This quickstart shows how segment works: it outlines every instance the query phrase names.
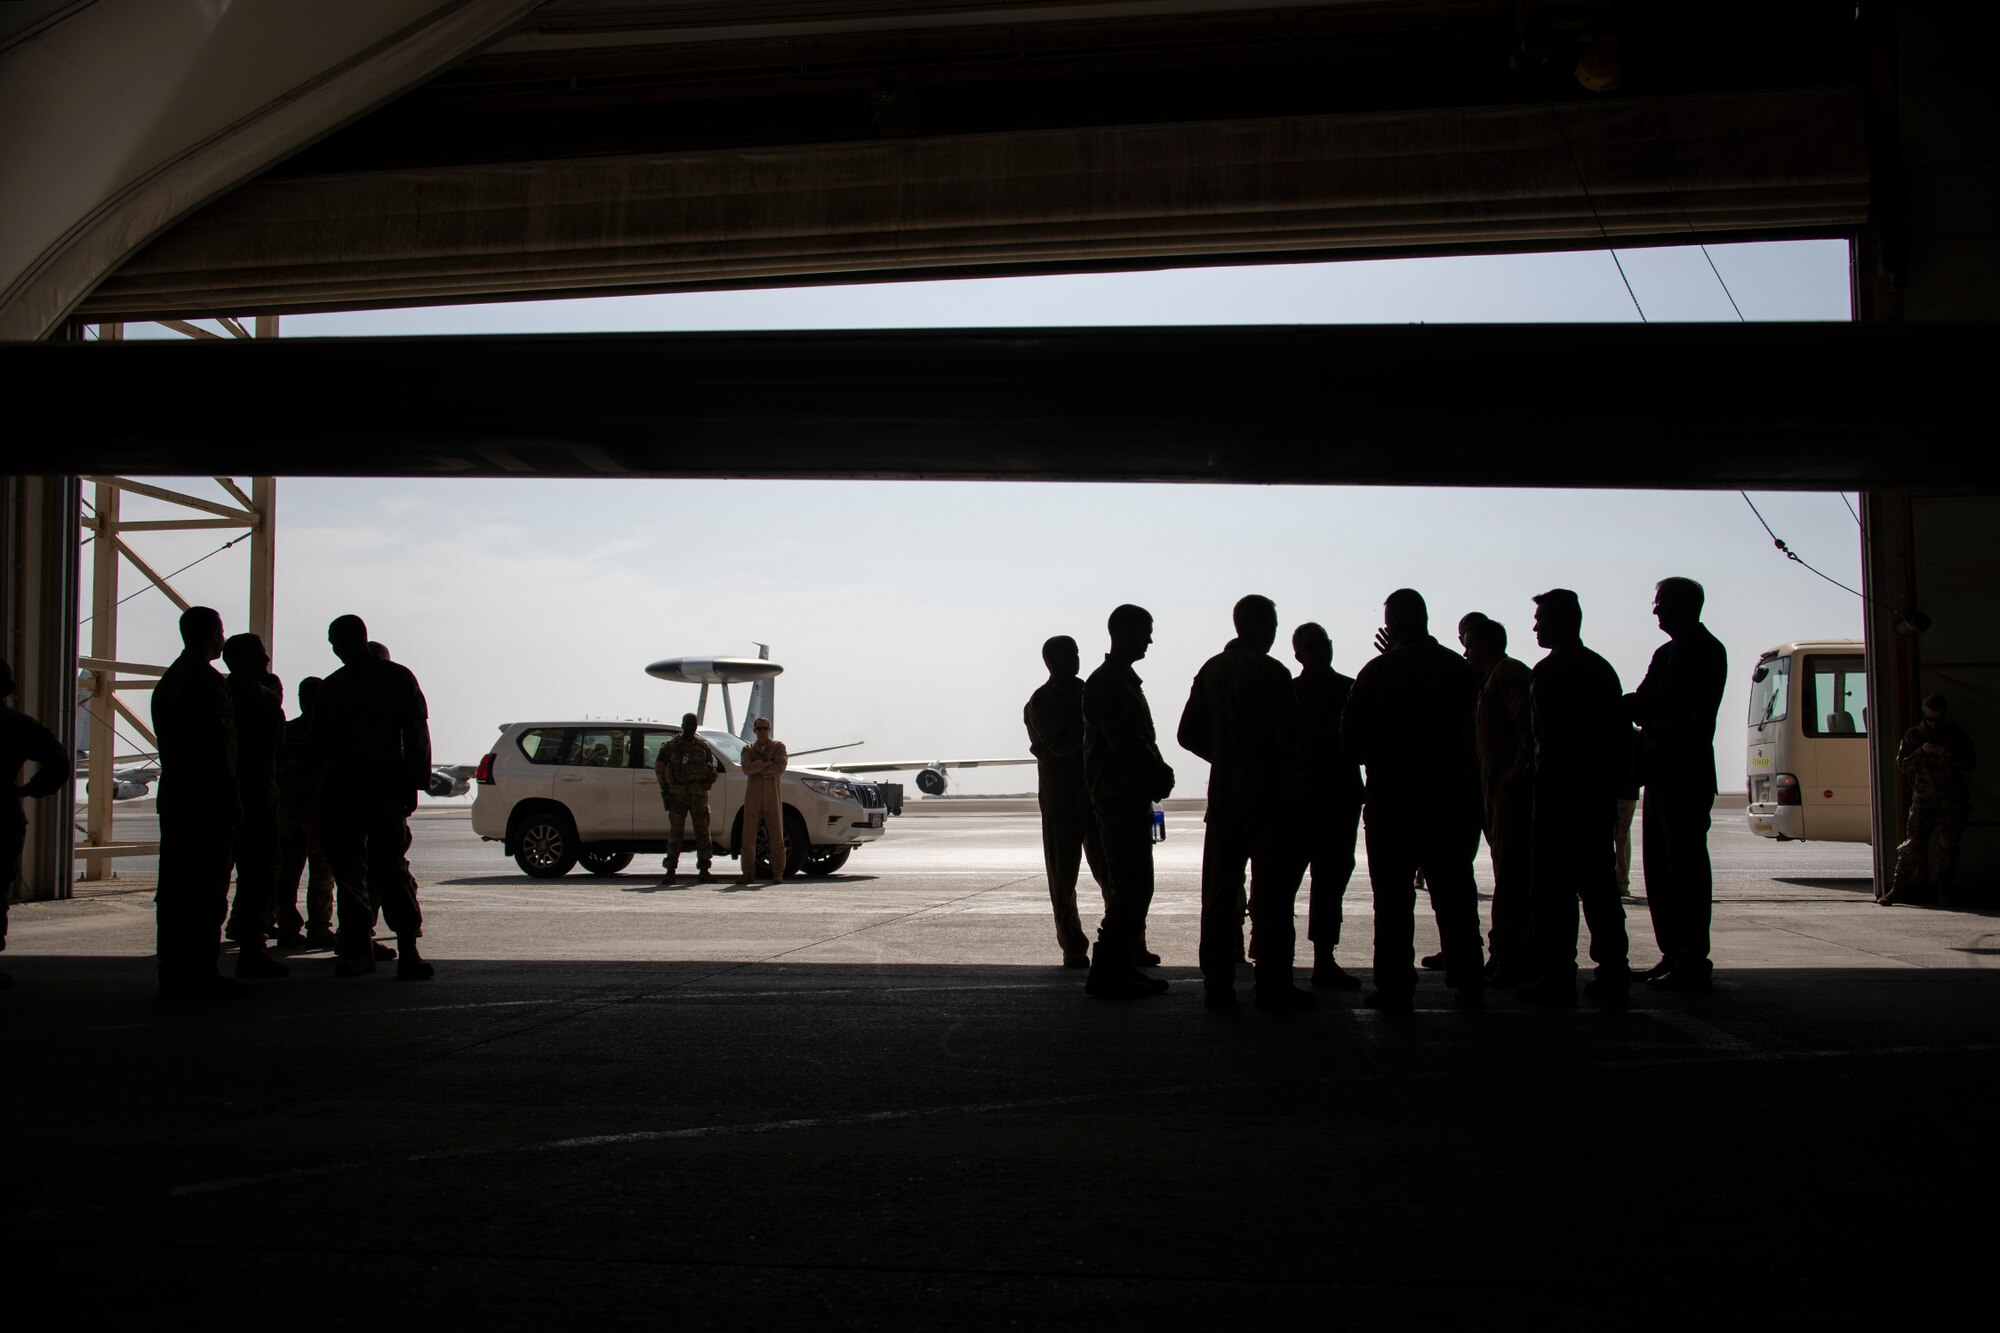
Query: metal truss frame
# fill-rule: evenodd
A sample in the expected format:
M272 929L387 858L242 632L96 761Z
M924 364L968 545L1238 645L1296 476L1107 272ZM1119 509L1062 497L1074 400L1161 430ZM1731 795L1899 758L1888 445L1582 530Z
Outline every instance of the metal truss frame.
M241 530L250 541L249 628L271 646L275 607L276 483L272 477L250 477L248 491L230 476L212 478L227 498L219 501L157 484L116 476L84 476L80 480L91 488L89 511L79 516L82 528L93 535L90 647L78 657L77 704L87 712L87 797L73 857L82 863L81 881L110 878L109 862L114 857L158 854L157 841L120 840L116 834L115 775L119 764L157 760L157 739L147 719L127 701L127 696L154 688L165 666L124 661L119 655L120 575L127 563L183 612L191 605L127 538L135 534L172 531ZM168 518L127 521L121 515L123 495L144 496L184 511ZM276 338L278 317L260 316L253 333L235 319L218 320L233 338ZM155 751L150 754L118 754L120 722ZM185 321L166 320L161 325L192 339L224 336ZM122 325L100 325L100 341L123 341Z

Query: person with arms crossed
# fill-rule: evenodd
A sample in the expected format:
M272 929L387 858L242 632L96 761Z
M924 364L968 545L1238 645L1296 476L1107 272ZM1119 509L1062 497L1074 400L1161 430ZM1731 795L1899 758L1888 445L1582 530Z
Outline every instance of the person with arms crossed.
M741 871L738 883L750 883L756 876L758 835L761 828L768 846L771 880L782 883L787 870L780 780L789 763L786 747L772 738L771 720L759 717L753 722L754 741L743 749L741 766L747 780L742 820Z

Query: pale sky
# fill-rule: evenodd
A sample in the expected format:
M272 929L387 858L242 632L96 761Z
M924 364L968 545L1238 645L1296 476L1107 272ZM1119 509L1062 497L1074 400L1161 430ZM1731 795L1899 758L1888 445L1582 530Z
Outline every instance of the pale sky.
M1424 592L1443 642L1466 610L1481 609L1507 625L1514 654L1532 664L1531 596L1556 585L1576 589L1585 607L1585 637L1633 687L1661 638L1649 615L1652 583L1668 573L1695 577L1708 587L1708 622L1729 649L1732 685L1718 724L1717 759L1725 790L1742 775L1744 697L1757 652L1787 638L1861 636L1861 602L1784 560L1737 493L981 483L284 479L279 484L277 671L288 683L333 669L323 630L333 615L355 611L425 685L439 760L476 762L505 721L612 716L676 719L697 691L644 677L645 663L669 655L754 654L759 639L787 669L777 684L777 734L796 749L864 739L848 756L914 759L1026 755L1020 705L1043 677L1038 646L1051 633L1077 637L1088 669L1101 657L1110 607L1133 600L1155 612L1156 647L1140 668L1181 794L1199 794L1206 771L1170 740L1194 670L1230 637L1229 607L1247 591L1278 602L1283 661L1291 626L1316 619L1332 632L1337 668L1351 674L1368 659L1383 596L1402 585ZM1608 253L1591 252L862 286L478 306L285 318L284 337L451 333L1026 325L1235 324L1638 320ZM1814 242L1710 247L1710 253L1748 320L1848 319L1847 246ZM1649 319L1733 320L1728 300L1697 248L1618 252ZM1859 531L1838 494L1753 495L1779 535L1833 578L1860 587ZM244 626L247 542L173 579L185 596L220 608L232 633ZM173 606L150 590L132 599L121 620L121 659L165 663L176 649ZM197 559L229 534L136 534L136 547L162 572ZM955 774L954 792L1031 791L1032 767ZM742 524L776 515L784 524L775 543L738 541ZM126 517L149 516L147 503L127 498ZM175 483L221 499L212 481Z

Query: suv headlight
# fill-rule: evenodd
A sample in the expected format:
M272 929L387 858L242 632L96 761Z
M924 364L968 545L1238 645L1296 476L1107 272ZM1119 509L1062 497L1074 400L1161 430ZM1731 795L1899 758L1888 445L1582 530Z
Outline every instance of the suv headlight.
M848 782L814 778L804 778L803 785L808 789L823 796L835 799L858 801L858 797Z

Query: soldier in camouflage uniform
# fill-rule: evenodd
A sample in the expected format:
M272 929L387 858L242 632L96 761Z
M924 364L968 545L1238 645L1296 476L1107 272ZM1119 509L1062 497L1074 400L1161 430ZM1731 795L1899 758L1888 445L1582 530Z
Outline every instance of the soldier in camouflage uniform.
M660 748L654 767L666 811L670 815L669 852L665 862L665 883L674 881L688 817L692 812L699 878L704 881L712 879L709 794L717 776L713 754L697 734L698 719L692 713L683 716L681 732L669 738Z
M1911 778L1913 790L1905 840L1899 845L1891 888L1878 900L1885 905L1919 899L1925 879L1926 854L1933 831L1938 835L1938 849L1930 875L1940 896L1947 894L1955 876L1960 842L1969 820L1969 790L1965 774L1976 766L1976 751L1971 737L1964 729L1946 719L1947 700L1935 694L1923 700L1923 721L1904 736L1897 751L1897 769Z

